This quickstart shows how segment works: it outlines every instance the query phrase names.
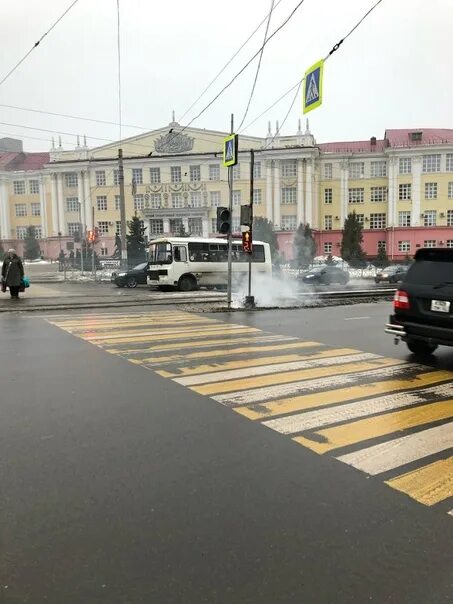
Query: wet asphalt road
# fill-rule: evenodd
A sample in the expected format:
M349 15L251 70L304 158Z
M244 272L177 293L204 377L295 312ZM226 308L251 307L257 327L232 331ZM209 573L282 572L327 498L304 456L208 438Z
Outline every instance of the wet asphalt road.
M374 480L366 480L360 472L295 444L292 440L232 413L228 408L63 331L38 317L0 316L0 357L1 413L0 432L1 502L0 603L210 603L240 604L386 602L427 604L453 601L453 521ZM393 348L390 337L374 330L384 306L359 306L230 315L228 321L249 323L274 332L312 338L336 346L352 346L382 354L407 357L403 348ZM442 352L439 363L450 363L451 353Z

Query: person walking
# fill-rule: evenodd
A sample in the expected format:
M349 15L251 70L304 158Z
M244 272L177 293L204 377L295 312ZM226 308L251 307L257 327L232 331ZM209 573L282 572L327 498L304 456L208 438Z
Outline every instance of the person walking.
M12 299L19 299L19 293L24 275L24 269L22 261L14 249L9 249L4 259L2 267L2 284L3 288L8 287Z

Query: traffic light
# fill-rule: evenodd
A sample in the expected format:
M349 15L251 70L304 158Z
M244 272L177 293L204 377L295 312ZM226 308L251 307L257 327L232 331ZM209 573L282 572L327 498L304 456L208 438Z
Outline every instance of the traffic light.
M217 207L217 232L223 234L227 234L231 232L231 214L229 209L225 207Z

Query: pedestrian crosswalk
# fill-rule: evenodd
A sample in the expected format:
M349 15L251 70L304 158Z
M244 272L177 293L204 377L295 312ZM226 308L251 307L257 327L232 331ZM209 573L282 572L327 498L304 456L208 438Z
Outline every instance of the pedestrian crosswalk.
M182 311L166 310L126 315L110 314L74 315L49 319L50 323L111 353L157 373L162 377L225 405L238 414L290 438L295 442L320 455L327 455L368 475L378 477L390 487L427 506L433 506L453 516L453 373L345 347L335 348L322 343L263 331L257 328Z

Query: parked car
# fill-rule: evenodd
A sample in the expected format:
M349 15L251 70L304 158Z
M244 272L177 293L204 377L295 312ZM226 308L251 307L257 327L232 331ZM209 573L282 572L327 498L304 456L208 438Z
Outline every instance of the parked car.
M384 281L388 281L390 283L396 283L401 282L404 278L408 270L409 266L397 265L393 265L379 271L378 272L375 277L375 283L379 283Z
M384 330L394 336L396 345L401 339L405 343L411 352L420 356L431 355L439 345L453 346L453 249L429 248L417 250L414 261L394 296L394 312Z
M147 275L148 263L146 262L137 265L128 271L120 272L113 272L111 278L111 282L116 284L119 287L123 287L134 288L141 284L147 284Z
M308 284L323 284L321 285L339 284L346 285L349 281L350 277L348 272L336 266L320 266L309 271L301 277L302 282Z

